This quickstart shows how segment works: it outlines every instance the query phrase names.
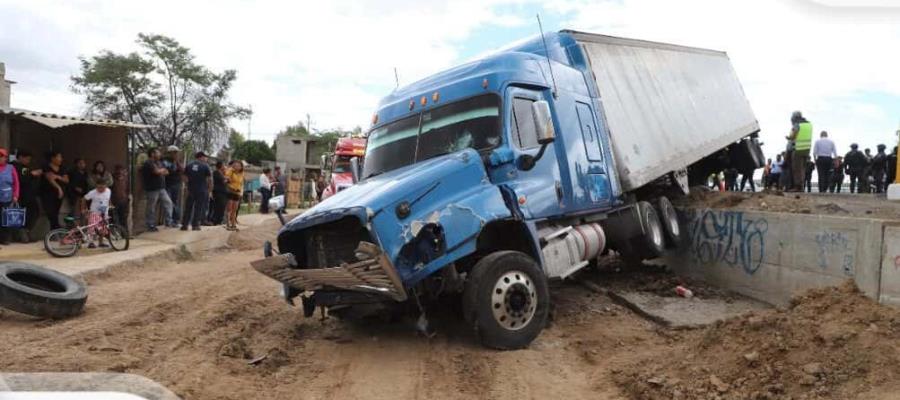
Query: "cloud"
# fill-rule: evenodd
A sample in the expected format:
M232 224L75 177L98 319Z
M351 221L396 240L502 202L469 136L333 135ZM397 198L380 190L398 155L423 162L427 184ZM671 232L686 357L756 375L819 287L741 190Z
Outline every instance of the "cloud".
M21 82L14 90L14 103L19 107L73 114L82 112L80 97L67 91L70 76L78 71L77 56L90 56L104 49L122 52L138 51L134 41L140 31L169 35L193 50L199 62L219 71L230 67L239 71L232 98L237 102L254 106L253 131L270 139L276 131L311 114L315 128L367 126L380 96L388 94L395 86L394 67L398 69L401 83L408 83L458 63L460 50L473 31L490 27L514 27L525 23L519 16L497 14L496 8L520 3L516 0L459 0L451 2L428 0L329 2L267 2L263 4L239 0L226 0L213 3L165 0L148 3L87 1L59 3L0 1L0 9L4 9L4 23L0 25L0 57L7 62L9 78ZM54 101L47 98L51 87L57 88ZM237 122L236 126L243 130L246 122Z
M8 77L19 82L14 89L13 103L20 107L74 114L82 112L81 99L68 91L69 77L78 71L77 56L90 56L104 49L125 52L138 50L134 42L138 32L162 33L174 37L193 50L200 62L218 70L232 68L239 71L232 99L242 104L253 104L253 137L269 138L281 128L311 115L314 128L367 126L379 98L393 91L397 67L401 84L405 84L495 50L511 32L524 32L507 41L534 35L534 12L543 14L546 31L563 28L725 50L731 58L762 127L768 155L781 149L791 110L801 109L819 130L828 129L841 148L853 140L866 147L893 140L900 108L900 51L900 14L880 11L844 11L807 0L722 1L718 0L545 0L373 0L310 2L224 0L213 3L167 0L146 3L99 1L60 2L0 0L5 20L0 26L0 61L7 61ZM245 130L246 122L238 122L235 127Z
M550 3L547 7L569 16L566 23L573 28L607 34L724 50L728 52L761 125L763 141L767 143L766 153L772 155L783 148L791 111L802 110L817 130L828 129L840 148L846 148L852 140L868 146L895 140L893 134L900 119L896 108L888 109L900 96L900 80L896 77L900 66L900 53L888 49L900 48L900 30L896 21L874 21L855 14L845 17L802 12L805 2L768 0L748 1L687 0L675 2L663 0L596 2L559 0Z

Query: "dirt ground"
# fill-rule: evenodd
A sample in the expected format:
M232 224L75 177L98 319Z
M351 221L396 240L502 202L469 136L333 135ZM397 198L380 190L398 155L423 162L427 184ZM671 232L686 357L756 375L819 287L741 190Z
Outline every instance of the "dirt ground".
M724 192L697 190L693 189L690 195L673 203L695 207L726 208L761 211L796 213L900 220L900 202L887 201L883 195L865 194L850 194L786 193L778 191L746 192Z
M686 283L701 297L728 295L681 280L654 268L631 271L586 272L579 278L595 282L596 286L573 281L553 285L552 323L529 349L502 353L482 348L454 311L431 315L439 333L432 340L416 334L411 320L397 325L371 321L354 323L331 319L303 318L298 308L289 306L278 296L279 286L247 266L261 251L235 249L191 259L158 262L89 277L90 296L84 316L65 321L44 321L0 310L0 372L113 371L140 374L158 381L188 399L638 399L659 399L680 398L749 398L794 399L822 389L820 398L870 399L888 395L898 382L897 350L900 345L900 318L895 310L878 307L848 288L811 294L792 309L744 317L701 330L670 331L645 320L586 286L603 289L630 288L667 295L675 284ZM245 230L232 239L232 246L272 235ZM812 386L793 384L796 374L809 368ZM729 390L718 391L713 373ZM758 354L752 361L745 361L753 350ZM747 397L758 392L770 397Z

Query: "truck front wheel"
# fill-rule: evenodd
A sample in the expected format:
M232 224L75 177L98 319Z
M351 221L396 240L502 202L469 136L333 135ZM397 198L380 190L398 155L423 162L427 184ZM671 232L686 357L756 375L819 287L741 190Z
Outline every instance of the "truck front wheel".
M549 291L546 276L534 260L526 254L515 251L497 251L481 259L473 268L467 279L463 297L463 310L467 321L473 325L483 345L487 347L504 350L525 348L537 337L546 324L549 308Z

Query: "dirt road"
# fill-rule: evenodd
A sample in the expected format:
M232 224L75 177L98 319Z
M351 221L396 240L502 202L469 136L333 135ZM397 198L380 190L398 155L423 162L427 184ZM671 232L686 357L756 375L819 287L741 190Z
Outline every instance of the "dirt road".
M40 321L10 312L0 312L0 371L13 372L47 371L118 371L141 374L166 385L187 399L318 399L571 398L622 398L622 394L611 378L612 369L671 342L650 323L611 303L609 299L573 283L554 290L556 308L554 324L527 351L499 352L482 349L453 313L434 317L440 334L430 340L417 335L410 324L352 324L334 320L304 319L298 308L290 308L278 295L279 286L247 266L260 251L235 251L178 263L163 262L90 278L90 297L84 316L63 322ZM259 365L248 365L249 360L269 354Z
M0 310L0 372L113 371L140 374L162 383L186 399L659 399L722 399L843 398L890 398L900 373L900 312L875 305L856 292L842 291L833 296L811 297L805 312L779 311L692 331L673 331L660 328L577 283L556 284L551 291L554 302L551 324L528 350L501 352L482 349L453 311L433 316L439 334L430 340L416 334L411 324L349 323L331 319L303 318L298 308L289 307L278 295L279 286L247 266L260 251L237 249L255 246L265 235L243 231L230 242L238 248L191 260L162 261L89 278L90 298L84 315L68 321L43 321ZM606 287L625 287L667 294L677 279L667 275L658 278L641 272L589 273L584 277ZM819 370L803 375L808 363ZM853 364L836 372L832 371L850 360ZM798 379L809 379L810 386L800 385ZM267 356L255 366L249 361ZM829 346L830 352L816 351Z

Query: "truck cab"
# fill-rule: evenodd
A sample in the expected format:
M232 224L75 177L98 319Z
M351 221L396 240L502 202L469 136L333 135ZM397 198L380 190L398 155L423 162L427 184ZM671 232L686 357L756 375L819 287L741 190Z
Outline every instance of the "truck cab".
M352 160L356 157L358 163L364 162L365 149L366 145L366 138L360 137L342 137L337 140L334 151L323 155L322 169L330 171L329 179L326 187L322 195L323 200L351 186L355 183L352 167L354 163Z
M460 295L466 319L486 346L505 350L526 347L544 327L549 309L548 279L563 279L591 263L608 247L636 259L657 257L667 245L677 245L681 232L675 210L659 190L687 187L685 166L672 165L649 184L626 191L620 173L629 169L617 168L604 108L586 52L573 33L565 31L540 37L474 62L445 71L395 91L381 101L373 119L359 182L308 210L283 227L278 236L279 255L253 262L255 269L285 284L286 298L300 297L308 316L318 306L336 315L387 308L399 304L416 305L440 295ZM719 147L703 154L713 158Z

